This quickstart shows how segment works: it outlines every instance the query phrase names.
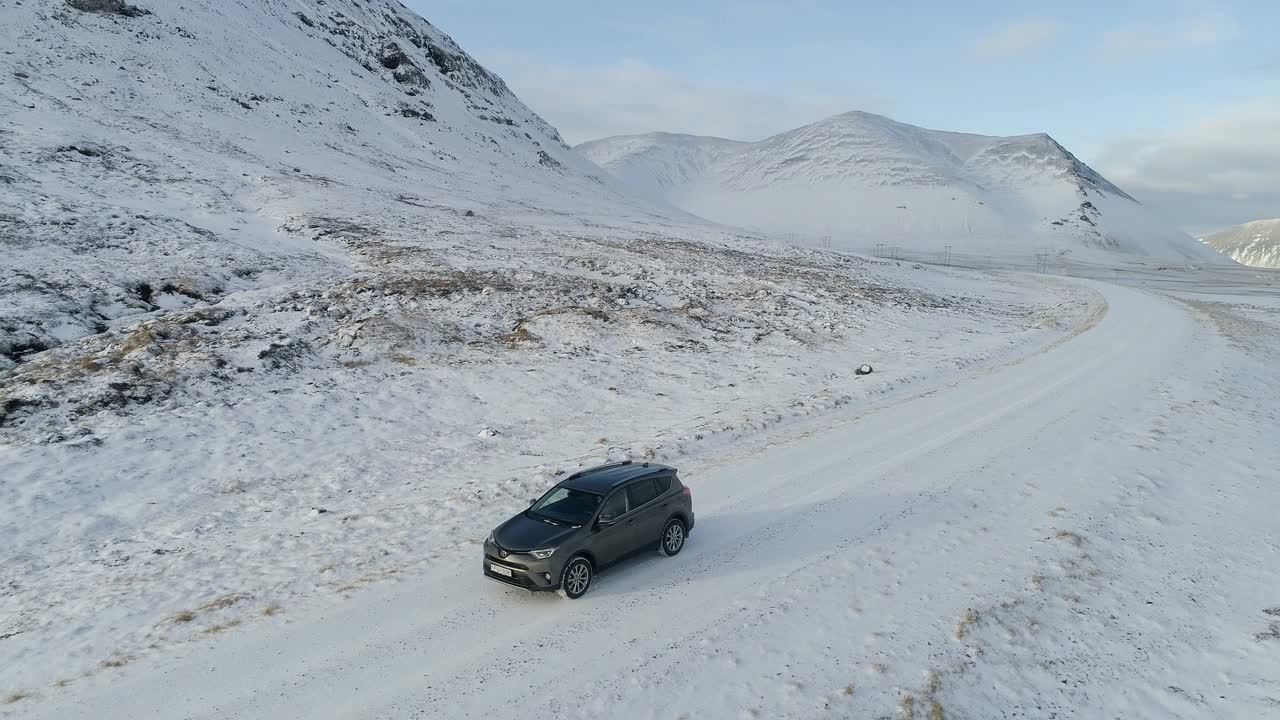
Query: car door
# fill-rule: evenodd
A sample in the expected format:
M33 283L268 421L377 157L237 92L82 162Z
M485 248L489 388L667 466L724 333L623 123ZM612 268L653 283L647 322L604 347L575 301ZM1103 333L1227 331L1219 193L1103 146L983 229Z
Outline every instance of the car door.
M625 527L629 531L628 543L632 551L651 546L656 548L661 531L661 527L666 518L658 498L658 489L653 478L646 478L632 482L626 486L630 511L627 516Z
M591 542L591 548L599 565L606 565L613 562L629 551L631 542L627 518L629 507L626 489L618 489L606 498L597 517L597 523ZM602 524L601 520L614 522Z

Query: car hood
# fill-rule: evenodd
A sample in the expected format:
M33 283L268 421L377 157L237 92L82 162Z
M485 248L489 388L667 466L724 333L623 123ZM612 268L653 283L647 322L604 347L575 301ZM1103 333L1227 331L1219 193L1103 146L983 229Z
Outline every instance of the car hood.
M558 525L530 516L526 511L501 524L494 532L494 536L500 546L505 549L519 552L556 546L579 528Z

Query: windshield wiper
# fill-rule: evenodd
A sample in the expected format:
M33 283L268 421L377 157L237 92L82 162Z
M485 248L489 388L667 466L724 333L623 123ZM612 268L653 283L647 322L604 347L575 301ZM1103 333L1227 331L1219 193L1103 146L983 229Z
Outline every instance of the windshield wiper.
M557 521L547 516L530 509L527 512L534 518L547 523L559 526L563 526L563 523Z

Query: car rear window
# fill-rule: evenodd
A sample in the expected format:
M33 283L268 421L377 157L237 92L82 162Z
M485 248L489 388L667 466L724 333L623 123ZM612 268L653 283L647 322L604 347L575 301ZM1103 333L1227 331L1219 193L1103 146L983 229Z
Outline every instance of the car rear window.
M654 499L658 494L652 479L645 479L635 482L627 487L627 491L630 497L630 507L634 509Z

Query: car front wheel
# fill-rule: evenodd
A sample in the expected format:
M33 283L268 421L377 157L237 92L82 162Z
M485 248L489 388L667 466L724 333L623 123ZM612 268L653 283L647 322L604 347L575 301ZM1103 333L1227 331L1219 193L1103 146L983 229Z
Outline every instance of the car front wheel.
M559 591L562 596L571 599L576 599L585 594L589 587L593 578L593 570L590 561L580 556L572 559L568 562L562 572L561 582Z
M664 527L660 541L659 551L666 556L673 556L679 553L683 547L686 537L686 528L683 522L678 518L671 518Z

